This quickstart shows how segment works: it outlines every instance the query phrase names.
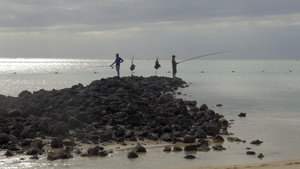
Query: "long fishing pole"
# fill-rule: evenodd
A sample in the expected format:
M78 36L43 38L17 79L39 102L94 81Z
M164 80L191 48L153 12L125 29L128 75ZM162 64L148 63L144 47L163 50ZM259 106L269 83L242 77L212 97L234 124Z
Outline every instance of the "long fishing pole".
M212 55L220 54L220 53L233 52L231 51L220 51L222 52L217 52L203 55L191 58L178 62L179 63L185 62L190 60L197 59L198 58L207 56Z

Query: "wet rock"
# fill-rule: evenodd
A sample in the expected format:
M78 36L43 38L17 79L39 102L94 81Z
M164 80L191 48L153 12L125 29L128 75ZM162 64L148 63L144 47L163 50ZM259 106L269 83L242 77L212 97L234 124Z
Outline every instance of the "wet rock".
M59 122L54 128L52 132L54 136L63 135L64 135L68 134L69 130L69 127L63 122Z
M127 157L130 158L138 158L139 157L136 152L132 151L128 153Z
M162 95L158 98L158 103L161 104L165 104L171 102L173 102L174 98L173 98L172 94L168 94L170 93Z
M264 142L259 140L253 140L255 141L251 141L250 144L260 145L260 144Z
M241 142L242 140L237 137L227 137L227 141L232 142Z
M221 136L217 136L212 140L215 142L224 142L224 138Z
M209 109L207 105L206 104L202 104L199 110L202 111L207 111Z
M76 153L74 154L81 154L83 152L78 148L76 148L74 152Z
M246 154L249 155L254 155L257 154L253 151L247 151Z
M182 151L182 148L177 146L174 146L173 149L174 152L178 152Z
M218 133L219 135L220 129L217 123L213 123L212 121L208 122L205 122L203 125L204 133L205 131L207 135L216 136Z
M33 140L31 143L30 147L33 148L35 148L42 149L44 145L43 144L41 140Z
M142 117L139 115L131 115L127 117L126 120L127 123L132 125L135 126L140 126L142 121Z
M208 145L202 145L196 149L199 151L206 152L210 151L210 149Z
M196 145L188 145L184 147L184 150L187 151L197 151L198 149Z
M61 139L57 138L53 138L51 143L51 147L54 148L63 148L63 141Z
M183 158L188 159L194 159L197 158L193 155L187 155Z
M194 136L187 136L183 138L183 143L194 143L196 141L196 137Z
M8 112L8 116L12 117L16 117L21 115L21 112L17 109L13 109Z
M37 147L32 147L27 150L26 155L36 155L44 153L43 152L43 150L42 150Z
M8 150L8 151L5 152L7 153L3 154L7 157L9 157L14 156L13 152Z
M213 150L220 151L226 150L227 149L222 146L213 146L213 148L212 146Z
M261 152L258 156L259 160L260 159L264 158L264 156Z
M74 141L68 140L64 140L63 143L63 145L68 146L69 146L73 147L77 145Z
M104 133L100 133L99 138L100 136L100 141L104 141L102 142L109 141L112 137L112 133L110 132L102 132Z
M246 113L241 112L238 116L241 117L246 117Z
M20 146L25 147L29 147L31 145L32 141L27 139L23 139L25 140L21 140L20 145Z
M16 144L11 144L10 146L9 144L8 150L11 151L19 151L23 149L18 145Z
M159 138L163 141L168 141L166 142L171 141L173 140L173 136L169 133L165 133Z
M52 161L58 159L68 159L73 158L73 155L69 152L63 149L59 149L52 151L48 153L47 160L48 160Z
M102 157L108 156L108 152L103 150L101 151L100 151L98 155Z
M40 158L36 155L34 155L29 158L29 159L38 160Z
M70 128L71 129L82 128L84 126L82 122L73 117L72 117L68 119L68 122L67 122Z
M195 137L199 139L203 139L207 138L207 136L205 132L200 128L196 130L198 131L195 132Z
M5 133L1 133L0 136L0 145L8 143L10 140L9 136Z
M95 156L99 154L99 149L96 147L92 148L89 148L87 152L89 155Z
M165 147L163 151L166 152L171 152L172 148L171 150L171 147Z
M138 152L146 152L146 148L144 147L139 143L138 143L136 147L134 147L133 151Z

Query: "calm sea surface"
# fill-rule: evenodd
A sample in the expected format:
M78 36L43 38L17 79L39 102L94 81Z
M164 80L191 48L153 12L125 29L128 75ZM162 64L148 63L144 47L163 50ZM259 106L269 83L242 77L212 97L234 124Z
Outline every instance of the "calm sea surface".
M115 151L111 156L104 158L82 158L78 155L69 160L47 161L46 154L40 156L40 160L30 160L26 155L24 160L18 160L24 156L20 155L8 159L3 157L4 151L0 151L0 165L6 168L101 168L160 168L164 169L179 168L187 168L205 166L214 166L240 164L266 162L299 158L300 134L300 61L296 60L195 60L178 64L178 76L189 84L188 88L178 89L183 94L178 96L188 100L196 100L199 106L204 103L216 112L224 115L227 120L234 120L233 124L229 131L247 143L232 143L226 142L222 145L228 150L221 152L210 151L206 153L196 152L196 160L184 160L185 153L164 153L161 148L147 149L147 153L134 160L126 159L127 151ZM42 89L49 90L67 88L79 83L86 85L97 79L115 76L117 71L108 67L114 60L38 59L0 59L0 95L18 96L21 91L26 90L33 92ZM133 75L146 77L155 75L154 60L134 60L136 66L134 73L130 71L131 60L124 58L125 62L121 66L121 76L128 76ZM171 60L160 60L161 68L157 70L157 75L171 77ZM258 154L263 153L265 157L261 160L254 156L246 156L247 146ZM264 142L259 146L254 146L249 143L256 138ZM236 117L241 112L248 113L246 118ZM222 107L216 107L215 104L222 104Z

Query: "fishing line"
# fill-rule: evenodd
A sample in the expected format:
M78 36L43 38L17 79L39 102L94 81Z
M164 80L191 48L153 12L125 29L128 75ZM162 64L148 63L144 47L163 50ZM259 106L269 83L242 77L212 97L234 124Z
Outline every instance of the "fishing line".
M211 53L199 56L191 58L178 62L179 63L185 62L191 60L196 59L201 57L205 57L206 56L219 54L224 53L231 52L233 51L223 51L219 52Z

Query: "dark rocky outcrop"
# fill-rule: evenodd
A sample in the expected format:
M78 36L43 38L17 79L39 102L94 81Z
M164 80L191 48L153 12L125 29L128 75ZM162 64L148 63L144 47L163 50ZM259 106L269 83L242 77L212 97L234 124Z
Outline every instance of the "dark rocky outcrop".
M42 90L33 92L25 91L21 92L17 97L12 97L0 95L0 119L2 123L0 126L0 143L1 149L7 149L10 145L14 144L13 150L19 147L28 147L27 154L34 155L44 152L42 140L36 138L52 138L51 147L57 149L61 149L67 146L75 146L74 142L69 144L63 140L75 140L85 143L99 143L115 141L117 142L145 140L145 139L172 142L194 143L199 139L205 139L207 135L213 136L217 136L221 130L226 130L228 123L222 116L210 109L204 104L197 108L197 101L184 101L183 99L174 97L173 91L181 87L185 87L186 83L181 78L156 77L140 77L132 76L119 78L117 77L96 80L85 86L78 84L68 88L57 90L54 89L50 91ZM49 152L48 159L53 160L60 158L70 158L70 155L63 151L57 152ZM105 156L107 154L96 148L88 149L88 154Z

